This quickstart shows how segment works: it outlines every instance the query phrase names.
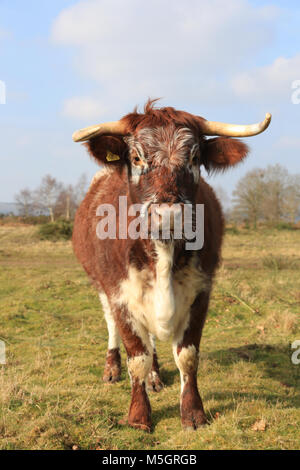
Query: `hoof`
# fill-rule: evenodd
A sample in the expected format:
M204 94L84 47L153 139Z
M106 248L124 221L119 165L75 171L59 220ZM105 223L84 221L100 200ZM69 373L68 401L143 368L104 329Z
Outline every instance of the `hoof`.
M141 423L133 421L129 421L131 420L126 416L118 421L118 424L122 426L128 425L136 429L139 429L145 432L150 433L151 433L151 423Z
M147 395L145 383L141 383L136 378L133 382L132 391L132 398L128 415L128 424L132 427L142 430L146 432L151 432L151 408L149 400Z
M112 349L107 351L106 362L102 379L104 383L114 383L120 380L121 376L121 358L120 354L119 349Z
M118 370L113 370L113 368L110 368L110 370L105 370L102 378L103 382L108 383L114 383L119 381L121 377L120 371Z
M189 431L193 431L197 430L200 426L208 425L209 424L205 414L202 409L194 409L185 414L185 416L182 416L182 426L184 430Z
M147 391L160 392L164 386L164 385L161 380L158 373L154 371L151 371L148 376L147 383Z
M131 427L142 430L143 431L149 433L151 433L151 426L145 424L139 423L128 423Z

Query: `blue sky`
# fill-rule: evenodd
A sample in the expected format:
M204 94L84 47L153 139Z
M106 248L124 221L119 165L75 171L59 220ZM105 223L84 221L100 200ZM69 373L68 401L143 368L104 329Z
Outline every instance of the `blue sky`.
M0 80L5 82L7 91L6 104L0 104L0 161L2 170L0 174L0 202L12 202L16 192L25 187L35 188L47 172L67 183L74 183L84 171L90 178L98 167L90 160L82 146L72 142L71 135L77 128L107 120L115 120L131 110L137 104L142 105L148 97L163 97L161 105L170 105L215 120L242 123L261 121L267 111L273 113L273 120L267 133L247 139L252 151L245 164L221 176L209 178L209 182L231 192L239 178L254 167L263 167L273 163L282 163L291 172L300 172L300 106L292 103L292 82L300 79L300 6L298 1L196 0L149 0L145 2L138 0L28 0L0 0Z

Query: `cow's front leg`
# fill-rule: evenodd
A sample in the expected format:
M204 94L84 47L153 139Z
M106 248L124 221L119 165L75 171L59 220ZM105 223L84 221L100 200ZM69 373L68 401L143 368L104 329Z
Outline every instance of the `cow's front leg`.
M173 350L175 361L180 371L181 383L181 389L180 406L182 426L186 429L197 429L199 426L207 423L207 419L205 415L201 398L198 390L197 381L197 374L199 358L199 347L202 330L204 323L208 306L209 296L207 293L201 293L197 298L191 308L189 324L181 339L177 334L177 340L174 341Z
M153 336L154 335L150 335L150 340L153 350L153 356L152 367L147 380L147 389L151 391L158 392L163 388L163 382L161 381L160 374L159 366L158 362L158 358L155 345L155 340Z
M128 358L127 363L132 387L131 402L128 417L128 424L136 428L149 432L151 431L151 408L146 387L146 380L152 366L153 354L152 348L148 334L141 324L130 318L128 313L123 310L118 316L118 324L121 337L127 353Z
M121 374L121 366L120 343L120 337L118 329L109 304L106 296L104 293L100 293L99 296L103 309L108 331L108 348L106 356L106 361L102 378L104 382L112 383L116 382L120 380Z

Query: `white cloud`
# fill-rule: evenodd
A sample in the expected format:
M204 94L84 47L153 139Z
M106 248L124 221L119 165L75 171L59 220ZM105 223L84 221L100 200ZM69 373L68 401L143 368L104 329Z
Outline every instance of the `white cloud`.
M292 95L292 84L295 80L300 79L300 53L291 58L279 57L270 65L255 68L249 72L239 74L232 79L232 88L234 92L239 98L243 98L252 102L253 100L276 103L285 100L286 104L291 103Z
M237 74L241 64L245 64L264 46L272 43L275 29L274 23L279 10L273 6L255 7L246 0L218 0L188 0L184 3L180 0L149 0L145 3L138 0L84 0L62 11L54 22L52 30L52 39L56 44L73 47L75 67L81 76L95 80L99 87L101 101L107 103L118 102L118 106L131 103L143 102L148 96L155 97L164 96L168 102L182 99L197 103L214 100L226 100L228 77L234 70Z
M73 97L64 101L63 105L62 114L67 117L78 119L90 119L97 118L101 117L101 115L105 114L106 110L98 101L93 98L89 97Z

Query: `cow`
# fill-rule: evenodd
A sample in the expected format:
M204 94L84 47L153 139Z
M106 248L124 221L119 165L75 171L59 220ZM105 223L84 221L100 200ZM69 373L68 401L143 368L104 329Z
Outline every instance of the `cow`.
M127 421L130 426L151 432L151 408L148 396L148 390L159 391L162 387L154 338L164 341L172 337L174 359L180 373L181 383L180 408L182 426L186 429L196 429L207 421L197 384L197 374L200 340L207 313L214 275L220 262L220 252L224 228L224 222L221 207L212 189L201 176L201 167L210 172L221 172L241 162L248 153L248 145L236 138L257 135L267 128L272 117L269 113L260 124L238 125L209 121L199 116L169 107L158 108L153 100L148 100L141 114L136 109L117 121L92 126L75 132L72 139L76 142L83 142L89 153L101 166L76 214L73 235L73 247L76 255L99 294L107 324L109 337L103 381L113 383L120 379L121 367L120 344L122 339L127 355L127 365L131 383L131 401ZM181 216L178 228L183 232L185 221L195 228L196 207L204 207L202 223L203 243L194 249L188 249L185 235L174 237L174 225L186 204L192 208L190 218ZM151 209L151 220L156 228L156 237L150 229L141 232L144 236L130 237L128 226L135 218L120 208L120 197L127 202L127 208L137 204L145 220L149 220ZM98 226L105 213L104 209L112 208L117 228L105 237ZM169 219L169 237L163 237L164 221Z

